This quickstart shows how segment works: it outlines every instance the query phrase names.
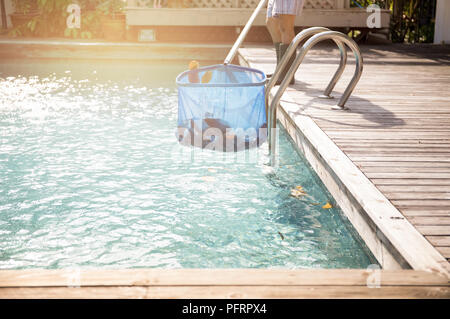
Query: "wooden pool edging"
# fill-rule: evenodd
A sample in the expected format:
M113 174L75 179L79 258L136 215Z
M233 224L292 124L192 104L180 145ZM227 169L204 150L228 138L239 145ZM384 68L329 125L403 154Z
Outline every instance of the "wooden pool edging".
M309 116L302 114L287 91L279 109L279 118L297 145L321 178L326 180L326 185L362 237L381 261L382 270L364 269L198 269L77 269L45 270L40 269L22 270L0 270L0 298L215 298L443 298L450 299L450 288L446 261L431 245L422 245L425 239L410 223L406 221L381 193L370 193L364 198L360 192L371 190L374 186L348 158L337 147ZM362 176L368 184L345 184L346 179L356 180ZM404 246L404 241L411 245L418 242L420 246L413 249ZM403 231L408 234L408 239L402 238ZM340 164L342 171L333 170ZM376 209L381 207L381 217ZM415 231L411 235L411 226Z
M296 270L276 269L157 269L81 270L46 270L35 269L31 270L0 270L0 298L143 298L181 298L185 299L248 298L444 298L450 298L450 288L446 277L436 273L410 270L317 269L302 269Z
M301 108L289 95L290 90L296 90L288 88L281 99L278 111L278 119L285 128L298 148L304 155L366 244L381 265L383 269L411 269L437 272L449 277L448 262L417 230L401 213L371 182L308 115L304 114ZM252 67L251 63L240 50L238 56L240 65ZM270 92L271 97L276 92L277 87Z
M120 42L111 42L90 40L56 39L20 39L0 38L0 58L29 59L66 59L109 60L119 61L124 60L145 62L146 61L182 61L186 62L191 60L212 61L222 61L226 56L230 46L229 44L181 43L164 43L160 42L152 43Z

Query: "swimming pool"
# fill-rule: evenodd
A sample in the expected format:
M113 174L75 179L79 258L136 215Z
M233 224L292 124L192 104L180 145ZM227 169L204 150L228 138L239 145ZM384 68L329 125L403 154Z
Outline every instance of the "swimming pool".
M0 269L46 268L51 269L72 267L131 268L144 267L175 268L365 268L376 261L303 157L296 152L287 135L281 129L279 148L280 166L273 169L267 166L267 146L230 154L179 146L174 133L177 119L177 93L174 82L175 76L186 68L185 64L143 64L138 62L35 60L0 61ZM307 194L296 197L290 193L300 185ZM333 208L322 208L329 202Z

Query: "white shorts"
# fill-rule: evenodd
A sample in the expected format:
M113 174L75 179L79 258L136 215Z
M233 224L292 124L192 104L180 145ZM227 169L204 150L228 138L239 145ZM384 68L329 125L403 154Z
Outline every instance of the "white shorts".
M273 17L277 17L281 14L290 15L300 15L302 11L304 3L304 0L270 0L268 1L267 10L267 17L269 18Z

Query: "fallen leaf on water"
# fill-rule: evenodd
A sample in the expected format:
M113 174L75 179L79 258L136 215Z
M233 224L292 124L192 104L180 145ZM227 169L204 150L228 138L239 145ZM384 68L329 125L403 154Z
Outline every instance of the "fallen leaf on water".
M328 201L323 207L322 205L322 208L327 209L329 209L333 207Z
M306 195L306 193L302 191L300 191L296 189L292 189L291 192L291 194L290 195L294 197L299 198Z
M308 194L304 191L302 186L296 186L296 188L291 190L291 196L298 198L304 196Z

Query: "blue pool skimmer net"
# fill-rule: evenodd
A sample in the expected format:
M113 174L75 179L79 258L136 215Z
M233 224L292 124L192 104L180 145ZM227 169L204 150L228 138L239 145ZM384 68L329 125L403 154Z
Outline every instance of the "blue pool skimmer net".
M265 5L267 0L261 0L222 64L198 68L198 63L194 61L195 67L189 66L189 70L179 74L176 80L178 88L178 126L176 135L180 143L213 150L221 151L234 152L259 146L267 140L267 126L265 102L265 87L266 77L265 73L259 70L230 64L260 11Z
M266 76L262 71L230 64L219 64L186 71L180 74L176 80L178 88L178 122L177 137L181 144L222 151L238 151L259 146L267 139L267 124L265 106L265 88ZM206 83L202 83L197 79L202 79L206 76L210 80Z

